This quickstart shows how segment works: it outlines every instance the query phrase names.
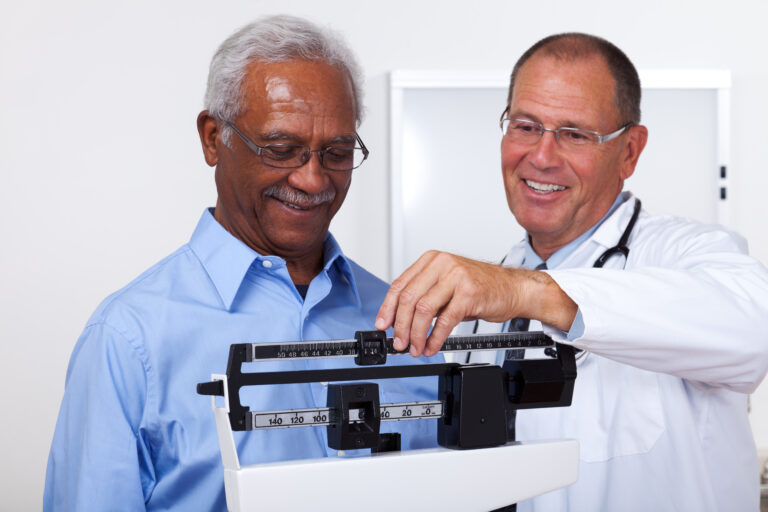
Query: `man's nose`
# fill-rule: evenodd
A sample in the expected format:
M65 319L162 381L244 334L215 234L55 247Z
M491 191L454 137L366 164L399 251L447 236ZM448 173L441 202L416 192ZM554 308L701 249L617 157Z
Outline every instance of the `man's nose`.
M555 131L544 131L541 137L531 150L529 156L531 162L540 169L559 166L562 162L562 158Z
M322 192L326 189L328 177L327 172L321 164L321 157L319 152L315 151L311 151L305 164L297 168L293 169L288 178L289 184L294 187L310 194Z

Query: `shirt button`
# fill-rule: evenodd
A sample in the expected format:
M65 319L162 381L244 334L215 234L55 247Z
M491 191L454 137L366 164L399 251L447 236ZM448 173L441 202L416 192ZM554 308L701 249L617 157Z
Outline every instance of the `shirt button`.
M263 260L262 263L263 267L268 269L272 267L273 265L271 261L267 260Z

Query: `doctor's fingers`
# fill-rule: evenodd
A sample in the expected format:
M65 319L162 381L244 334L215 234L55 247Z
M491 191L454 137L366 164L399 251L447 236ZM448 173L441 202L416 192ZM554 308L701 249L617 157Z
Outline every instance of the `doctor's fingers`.
M432 253L420 259L419 272L402 288L395 313L394 326L395 337L402 341L404 346L406 342L411 343L411 354L417 356L421 354L427 344L427 336L433 320L438 315L437 330L430 338L429 355L437 351L442 345L446 337L459 322L471 314L475 302L483 288L472 273L477 271L477 262L447 253Z
M457 301L451 301L438 315L434 323L432 330L427 339L424 351L424 355L429 356L436 354L444 344L446 339L460 322L466 320L471 320L472 316L467 316L466 311L466 307L457 306Z
M411 354L415 356L422 355L431 356L438 352L455 326L466 317L469 305L461 303L455 296L455 283L448 279L440 279L415 304L410 330ZM428 332L432 326L432 333ZM431 324L435 319L434 326Z
M392 283L378 311L375 325L377 329L384 330L394 325L398 311L402 302L407 305L414 304L418 298L413 296L415 292L413 288L409 287L413 279L421 275L423 270L431 261L437 253L437 251L430 251L424 254L398 277ZM402 351L407 345L407 341L400 344L396 341L395 348ZM405 317L401 317L401 321L405 321ZM410 319L406 322L410 325ZM394 337L398 337L397 331Z
M418 356L422 352L427 356L433 355L441 348L450 332L462 321L481 318L491 321L502 321L508 318L512 307L509 299L514 298L514 294L510 294L510 281L514 280L514 276L495 265L455 256L450 255L450 265L441 265L437 282L416 302L410 335L412 348L411 353ZM423 337L427 332L434 317L437 317L431 332L425 341Z

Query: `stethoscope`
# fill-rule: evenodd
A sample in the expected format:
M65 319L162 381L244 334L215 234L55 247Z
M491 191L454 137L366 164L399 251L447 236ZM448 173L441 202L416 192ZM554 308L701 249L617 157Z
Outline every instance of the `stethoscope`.
M593 263L593 268L602 268L609 259L616 255L623 255L625 259L625 265L629 254L630 250L627 244L637 221L641 210L641 201L636 197L632 216L618 242L615 246L611 247L603 252ZM479 326L479 320L476 320L472 331L475 335ZM580 351L576 356L576 361L588 353L585 351ZM466 358L466 363L468 363L472 352L468 352ZM524 329L527 330L527 322ZM500 264L504 263L503 259Z
M617 244L603 252L595 261L592 268L602 268L609 259L615 255L620 254L624 256L626 262L630 251L627 244L640 213L641 209L641 201L636 197L632 216Z

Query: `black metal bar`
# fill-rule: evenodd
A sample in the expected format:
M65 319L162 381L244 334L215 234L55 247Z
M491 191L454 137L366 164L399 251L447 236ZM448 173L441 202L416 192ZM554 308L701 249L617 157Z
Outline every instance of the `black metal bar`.
M224 396L224 389L222 381L214 380L214 381L199 383L197 385L197 393L201 395Z
M438 363L401 366L369 366L357 368L348 368L271 372L247 373L240 373L236 378L241 386L320 382L330 382L400 378L434 376L440 376L449 374L452 368L461 366L457 363ZM229 376L230 382L234 376Z

